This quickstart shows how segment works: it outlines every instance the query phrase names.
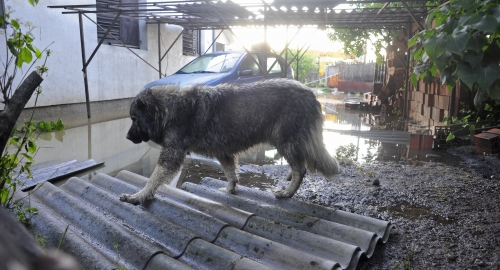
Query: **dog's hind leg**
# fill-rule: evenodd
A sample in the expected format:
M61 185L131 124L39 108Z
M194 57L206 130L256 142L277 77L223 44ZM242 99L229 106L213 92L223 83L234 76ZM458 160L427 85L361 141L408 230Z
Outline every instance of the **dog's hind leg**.
M171 182L178 172L184 159L185 155L184 156L179 152L170 149L168 150L163 150L160 155L158 162L152 174L143 189L133 195L129 194L120 194L120 200L136 205L152 198L156 192L159 187L163 184L168 184Z
M275 198L288 198L292 197L299 188L302 182L303 178L306 173L305 160L301 157L299 153L295 153L297 152L292 149L284 152L282 148L283 155L289 164L291 168L291 170L287 176L287 181L290 176L291 180L285 189L286 190L278 190L274 192ZM280 151L280 148L277 149Z
M236 186L239 180L238 179L237 166L238 168L237 162L237 158L236 156L224 155L225 156L218 157L218 159L220 163L228 182L226 188L221 188L220 190L226 192L230 194L235 194L237 190Z

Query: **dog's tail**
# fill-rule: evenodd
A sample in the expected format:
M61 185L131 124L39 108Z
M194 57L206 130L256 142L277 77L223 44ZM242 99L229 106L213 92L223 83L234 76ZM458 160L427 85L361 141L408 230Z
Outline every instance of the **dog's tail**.
M329 177L339 172L339 164L337 160L328 153L323 142L322 129L322 120L321 122L314 131L309 135L312 137L307 147L308 151L306 162L307 167L310 172L321 172L324 176Z

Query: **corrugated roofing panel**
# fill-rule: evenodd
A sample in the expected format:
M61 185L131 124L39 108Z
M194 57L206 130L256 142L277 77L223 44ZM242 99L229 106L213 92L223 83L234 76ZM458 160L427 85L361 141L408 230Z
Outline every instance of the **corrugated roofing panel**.
M19 191L15 196L38 208L39 213L32 218L33 232L45 238L48 247L57 247L61 241L60 249L74 256L82 265L82 269L109 269L124 266L128 269L343 269L355 269L362 254L370 257L378 240L387 241L391 225L387 222L291 199L275 199L272 194L240 186L238 195L229 195L217 189L226 185L223 181L206 178L199 185L184 183L181 189L163 186L153 200L138 206L121 202L118 198L120 193L133 193L143 187L148 178L123 171L114 178L103 174L94 175L90 181L73 177L59 187L47 183L38 186L30 196Z

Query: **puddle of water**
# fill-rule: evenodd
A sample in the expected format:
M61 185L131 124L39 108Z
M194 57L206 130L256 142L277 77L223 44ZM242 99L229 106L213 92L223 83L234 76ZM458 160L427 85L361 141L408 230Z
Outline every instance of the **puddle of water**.
M391 216L405 218L413 221L417 220L428 219L435 220L437 223L442 225L451 224L455 222L455 220L443 216L437 215L431 213L431 208L416 205L412 205L406 202L401 203L393 206L378 208L382 211L386 211L391 213Z
M97 162L105 162L105 165L94 171L114 176L123 169L148 177L153 173L159 154L160 148L151 143L134 144L125 138L131 123L127 111L118 112L112 117L104 118L94 114L90 122L84 115L71 119L63 119L67 127L65 131L45 134L36 142L40 148L35 158L36 162L31 168L38 168L52 165L75 159L79 161L93 159ZM359 149L356 153L356 157L359 162L376 159L383 160L399 160L407 156L411 158L416 155L418 159L428 161L426 152L406 153L408 146L399 144L387 143L355 136L345 135L330 130L368 131L372 128L368 120L371 116L369 111L360 111L345 109L344 104L345 100L354 101L364 100L362 96L349 94L343 95L326 94L318 97L322 103L325 111L325 123L324 140L326 148L332 156L338 147L353 144ZM240 156L240 164L286 164L285 160L279 156L274 148L268 145L260 145L248 150ZM217 162L213 160L209 167L206 159L199 167L187 165L186 181L198 182L202 177L224 177ZM242 182L257 188L268 189L273 185L273 179L264 179L263 175L242 175ZM444 152L439 152L440 158L432 157L433 161L448 162L459 159ZM205 160L193 155L192 160L197 162ZM89 172L78 175L84 177ZM436 150L431 152L436 155Z
M36 164L31 165L33 169L44 167L64 162L70 160L76 160L81 161L89 159L93 159L97 162L105 162L105 165L94 171L114 176L122 169L129 170L142 175L150 175L155 167L159 154L159 150L146 143L138 144L134 144L125 138L126 133L131 123L130 119L127 117L97 123L87 122L87 125L82 125L75 127L66 128L63 132L54 132L42 135L36 143L40 148L35 157ZM83 120L63 119L63 122L71 124L78 121L83 122ZM86 116L80 116L85 120ZM85 173L80 175L84 177Z

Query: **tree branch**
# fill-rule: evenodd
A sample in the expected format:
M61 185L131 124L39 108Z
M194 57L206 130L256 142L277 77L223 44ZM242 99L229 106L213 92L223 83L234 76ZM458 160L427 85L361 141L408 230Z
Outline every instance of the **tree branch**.
M3 153L9 139L12 130L26 104L32 96L34 92L41 83L43 79L37 71L33 71L22 83L16 90L10 99L5 100L5 106L4 110L0 112L0 153Z

